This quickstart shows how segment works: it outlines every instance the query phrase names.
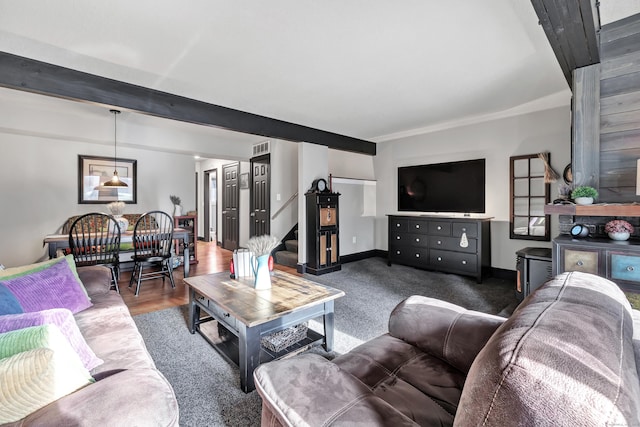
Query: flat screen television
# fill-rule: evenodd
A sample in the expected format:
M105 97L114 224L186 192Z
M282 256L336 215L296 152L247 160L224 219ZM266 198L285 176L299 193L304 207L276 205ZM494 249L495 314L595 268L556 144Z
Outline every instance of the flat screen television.
M470 160L413 166L398 167L398 211L404 211L456 213L485 213L485 159Z

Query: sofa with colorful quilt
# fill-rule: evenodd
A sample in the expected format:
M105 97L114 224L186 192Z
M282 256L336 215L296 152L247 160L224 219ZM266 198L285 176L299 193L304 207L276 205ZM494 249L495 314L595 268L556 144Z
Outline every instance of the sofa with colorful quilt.
M178 406L172 387L156 367L121 296L110 288L110 270L104 266L76 267L71 255L40 263L0 271L0 399L0 426L95 426L99 425L178 426Z

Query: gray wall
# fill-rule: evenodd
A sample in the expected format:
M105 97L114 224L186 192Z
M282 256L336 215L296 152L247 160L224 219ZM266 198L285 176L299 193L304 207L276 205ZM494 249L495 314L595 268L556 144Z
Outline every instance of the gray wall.
M403 166L482 158L486 158L486 215L493 217L491 227L492 249L492 267L515 270L515 252L524 247L551 247L550 242L538 242L509 239L509 158L516 155L531 154L547 151L551 153L551 164L559 174L570 161L570 107L567 99L567 106L504 118L381 143L378 144L378 154L375 160L375 170L377 182L376 248L387 250L387 214L397 213L397 167ZM558 235L557 216L551 216L552 223L551 236ZM551 199L557 198L557 185L551 187Z

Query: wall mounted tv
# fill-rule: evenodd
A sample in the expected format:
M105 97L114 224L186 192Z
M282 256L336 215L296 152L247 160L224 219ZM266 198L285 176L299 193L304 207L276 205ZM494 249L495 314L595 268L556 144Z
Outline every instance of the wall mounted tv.
M474 159L476 160L461 161L402 167L398 167L398 211L404 211L460 213L485 213L485 159Z

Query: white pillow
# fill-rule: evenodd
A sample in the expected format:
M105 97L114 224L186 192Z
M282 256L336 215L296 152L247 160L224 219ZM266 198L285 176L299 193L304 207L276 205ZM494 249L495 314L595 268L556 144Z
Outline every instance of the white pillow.
M93 379L67 340L57 327L50 325L31 328L27 328L39 335L41 347L19 353L0 360L0 424L14 422L19 420L54 401L92 383Z

